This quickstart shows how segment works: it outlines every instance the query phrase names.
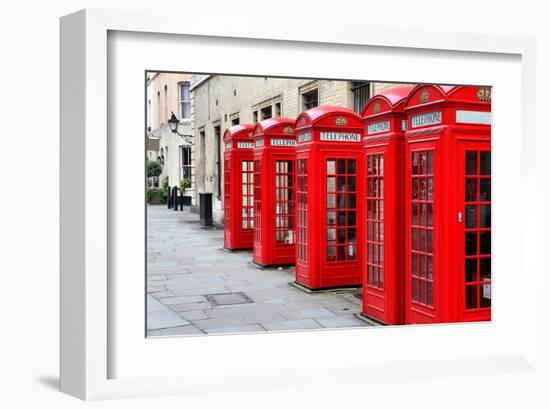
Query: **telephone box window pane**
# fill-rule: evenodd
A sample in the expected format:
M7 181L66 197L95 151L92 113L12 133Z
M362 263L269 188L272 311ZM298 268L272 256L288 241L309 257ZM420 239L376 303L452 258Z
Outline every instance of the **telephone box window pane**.
M489 231L482 231L484 232L480 232L480 254L490 254L491 252L491 232Z
M356 160L354 159L348 159L348 166L347 173L350 174L355 174L356 172ZM382 170L383 157L382 159L381 157L379 168L380 166L380 170Z
M427 230L427 252L429 253L433 253L433 231L431 230Z
M412 249L414 250L418 250L418 230L414 228L412 230Z
M424 152L420 152L419 157L419 174L425 174L426 172L426 153Z
M466 208L466 228L473 228L477 227L477 206L473 205L467 205Z
M477 259L473 258L471 259L466 259L465 266L465 273L466 271L465 278L466 282L473 282L477 281Z
M347 225L350 226L355 226L356 224L356 212L354 211L350 211L348 212L348 216Z
M330 244L335 244L336 236L336 229L327 229L327 240L329 243Z
M336 173L336 161L334 160L327 160L327 174L332 175Z
M483 178L481 179L480 180L480 201L490 201L491 199L491 180L488 178Z
M427 155L428 166L427 173L429 174L433 174L433 151L428 151Z
M418 152L413 152L412 155L412 175L418 175L419 173L418 156Z
M353 209L357 208L356 207L356 195L354 194L348 194L348 208ZM381 209L382 211L382 208Z
M356 190L356 177L354 176L348 176L348 191L355 192Z
M474 309L478 307L477 298L477 290L478 286L474 285L468 285L470 286L466 286L466 308L469 309Z
M427 206L427 224L429 227L433 227L433 205L430 203L428 203Z
M337 247L338 257L338 261L344 261L346 258L346 247L345 245L341 245Z
M466 255L476 255L477 253L477 236L475 232L473 233L467 232L465 241L466 240L465 244L466 250Z
M337 173L340 174L346 174L346 160L344 159L338 159L337 162Z
M491 173L491 152L489 151L481 151L480 154L480 174L483 175L490 175Z
M418 280L413 278L412 281L412 300L414 301L418 301Z
M420 263L419 272L420 277L425 278L426 276L426 261L425 256L421 255L420 256Z
M433 257L431 256L427 256L427 277L429 280L433 280Z
M418 198L418 179L416 178L413 179L412 192L412 196L413 200L419 199Z
M422 252L426 251L426 230L424 229L420 229L419 247Z
M424 280L420 280L419 285L420 283L419 290L419 299L420 303L425 303L426 301L426 283Z
M480 208L480 227L483 228L490 228L491 226L491 205L481 205Z
M426 222L426 212L427 208L426 204L420 204L420 220L419 225L421 226L425 226Z
M433 283L431 282L427 282L427 300L426 304L432 306L433 306Z
M346 228L339 228L338 231L338 243L341 244L345 243L346 241Z
M467 151L466 154L466 174L469 175L476 175L478 172L478 166L477 162L478 158L478 152L476 151Z
M327 197L327 207L328 209L332 209L336 208L336 195L332 194L328 194Z
M337 195L338 197L338 201L337 199L338 204L338 208L340 209L344 209L347 207L346 204L346 194L343 194L341 193Z
M466 181L466 202L473 202L477 200L477 179L475 178L467 178Z
M327 192L336 192L336 178L334 177L327 177Z
M480 274L481 280L490 280L491 278L491 258L489 257L484 257L480 258Z
M419 205L415 203L415 204L412 205L412 224L415 226L417 226L419 221L419 214L418 216Z
M480 304L480 308L486 308L491 307L491 284L489 283L487 284L482 284L479 288Z
M332 246L331 246L327 248L327 261L329 262L336 261L336 247Z
M336 213L332 211L331 212L327 212L327 225L335 225L336 223Z
M431 178L427 178L428 189L428 200L433 200L433 178L429 177Z

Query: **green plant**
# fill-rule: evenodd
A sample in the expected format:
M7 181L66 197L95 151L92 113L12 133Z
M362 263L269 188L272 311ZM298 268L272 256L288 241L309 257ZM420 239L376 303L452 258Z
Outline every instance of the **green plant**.
M155 161L149 160L147 163L147 176L150 177L158 177L162 172L162 166L160 162L159 161Z
M186 192L184 191L191 186L191 182L189 179L185 178L180 180L180 190L181 188L182 192Z
M168 177L164 177L162 180L161 186L164 191L167 191L169 187L169 182Z

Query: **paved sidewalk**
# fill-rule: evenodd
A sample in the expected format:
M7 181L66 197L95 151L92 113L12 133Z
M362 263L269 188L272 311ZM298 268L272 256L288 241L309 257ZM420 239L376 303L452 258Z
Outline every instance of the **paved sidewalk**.
M308 294L288 285L294 279L294 270L289 268L261 270L250 264L252 252L240 252L230 253L223 250L223 229L202 229L197 215L190 212L189 208L177 212L158 205L148 207L147 248L148 253L147 294L147 324L149 336L293 330L367 326L369 325L353 316L361 310L361 301L355 296L362 291Z

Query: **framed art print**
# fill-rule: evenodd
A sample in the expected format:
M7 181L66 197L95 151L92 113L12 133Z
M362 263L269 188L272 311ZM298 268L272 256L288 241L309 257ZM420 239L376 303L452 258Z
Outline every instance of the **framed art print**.
M535 143L533 97L536 88L534 40L527 38L444 33L350 25L340 32L294 26L283 33L276 24L257 25L202 24L199 18L183 26L174 15L88 10L61 18L61 390L85 400L265 388L321 386L334 382L335 374L347 371L338 382L368 385L387 382L434 377L523 373L537 376L535 294L537 278L535 220L529 216L527 197L536 187L532 177Z

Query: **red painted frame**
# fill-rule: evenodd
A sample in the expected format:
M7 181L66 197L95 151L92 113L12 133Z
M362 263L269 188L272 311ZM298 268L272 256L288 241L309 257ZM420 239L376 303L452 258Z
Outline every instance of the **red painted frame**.
M253 223L252 180L253 174L249 171L243 172L243 162L252 163L254 143L253 136L254 124L240 124L227 129L224 134L225 149L224 154L224 189L230 188L224 192L224 248L231 251L236 250L245 250L253 248ZM250 181L246 184L249 197L251 202L243 207L243 173L250 177ZM243 211L247 212L247 217L243 218ZM247 224L245 229L243 226L243 222ZM248 186L252 191L248 192Z
M258 123L254 130L255 146L254 151L255 181L254 246L253 261L260 266L295 265L295 193L295 161L296 155L295 148L296 140L294 130L295 120L287 118L271 118ZM279 195L285 193L285 199L281 203ZM282 164L287 169L280 169Z
M411 93L405 104L408 124L405 153L405 283L406 323L434 323L491 320L491 308L465 309L466 288L465 280L464 225L465 162L463 156L466 150L482 150L489 153L491 149L490 101L491 91L488 87L417 85ZM417 203L433 204L433 247L431 253L427 232L423 250L419 247L422 238L421 230L432 230L428 223L430 212L426 211L425 224L429 227L413 230L413 190ZM419 241L415 253L433 254L433 293L429 293L429 270L428 263L430 256L426 256L424 277L420 277L422 264L418 264L418 273L413 277L413 232ZM422 164L421 156L423 152L433 152L433 172L428 164ZM419 160L414 164L415 173L429 174L418 178L418 182L412 183L416 177L413 173L413 160ZM421 302L420 281L425 281L423 302ZM427 182L422 189L421 181L425 178ZM432 182L431 197L429 180L432 176ZM419 211L418 220L422 217L419 206Z
M346 108L335 106L321 106L301 113L296 120L297 200L297 209L296 214L298 227L296 269L296 283L314 290L328 288L358 286L362 285L358 256L362 252L360 222L362 218L360 202L363 191L363 184L361 176L363 174L362 145L363 126L360 116ZM340 190L330 198L334 198L334 210L327 210L327 183L334 177L334 189ZM327 175L327 167L330 160L335 160L335 167L341 162L346 168L344 174L335 168L334 176ZM327 227L327 216L330 213L335 215L335 223L345 220L339 227ZM329 231L335 231L334 242L331 246L327 244ZM334 251L334 258L340 257L344 260L328 261L330 251ZM346 236L343 244L338 245L338 237L341 233ZM343 210L352 204L355 198L354 210ZM355 176L355 193L350 189ZM307 186L300 180L307 176ZM345 184L337 185L337 181L345 181ZM307 161L306 167L302 169L303 161ZM345 202L344 208L340 204L342 198ZM345 196L338 186L346 190ZM353 163L356 169L353 173Z
M363 280L363 314L378 321L388 324L404 324L404 256L403 201L404 175L403 161L404 157L404 132L406 128L406 116L404 112L404 101L414 87L405 85L384 92L371 98L365 107L362 114L365 128L364 145L365 193L362 203L365 217L362 221L363 236L365 240L360 257L360 267ZM376 166L381 158L383 166Z

